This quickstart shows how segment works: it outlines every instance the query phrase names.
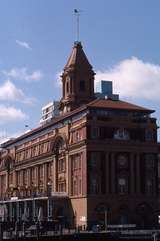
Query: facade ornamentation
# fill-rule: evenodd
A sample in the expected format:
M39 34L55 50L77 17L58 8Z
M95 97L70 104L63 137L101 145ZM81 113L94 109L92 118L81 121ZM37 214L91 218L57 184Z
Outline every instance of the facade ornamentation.
M62 74L62 97L60 103L60 116L54 118L49 122L21 136L2 144L0 154L0 208L6 209L4 219L15 220L25 216L35 219L42 210L45 220L59 220L59 217L63 218L64 224L71 227L79 225L84 225L91 227L95 221L104 224L105 213L107 210L108 224L123 224L127 223L145 226L157 224L159 209L158 197L159 192L160 169L158 165L158 155L160 147L157 141L157 128L156 119L151 117L152 110L119 100L105 99L99 99L94 96L94 72L83 50L80 42L76 42Z

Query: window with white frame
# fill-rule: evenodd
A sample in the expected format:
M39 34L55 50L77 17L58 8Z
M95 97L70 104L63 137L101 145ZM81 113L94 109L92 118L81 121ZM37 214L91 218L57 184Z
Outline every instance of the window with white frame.
M114 134L114 139L121 140L129 140L130 139L129 132L123 128L119 128L121 129L116 130Z
M124 194L127 193L127 181L125 177L119 177L118 180L118 191L120 194Z

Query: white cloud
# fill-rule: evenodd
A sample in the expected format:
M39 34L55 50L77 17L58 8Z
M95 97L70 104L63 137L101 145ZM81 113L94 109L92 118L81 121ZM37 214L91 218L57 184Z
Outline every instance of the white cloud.
M0 144L8 140L8 137L6 131L0 131Z
M120 96L124 97L128 97L141 98L149 100L156 100L156 101L160 100L160 65L156 65L148 62L145 62L135 57L131 57L133 58L123 60L116 65L111 68L104 71L97 71L96 77L96 84L98 84L100 80L113 80L114 90L115 95L116 93L120 94Z
M4 129L3 131L0 131L0 144L1 144L11 139L18 137L23 134L25 133L23 132L11 133L7 133Z
M25 97L23 91L20 89L16 88L16 86L9 80L8 79L5 83L0 86L0 100L6 100L15 101L23 99Z
M35 102L35 99L34 98L26 97L22 90L16 87L10 80L6 80L1 86L0 84L0 100L3 101L19 101L27 104L31 104Z
M13 68L10 70L9 71L3 70L2 73L6 76L10 78L16 79L19 80L24 80L30 82L38 81L42 79L43 77L43 73L39 70L33 71L32 73L28 73L28 69L25 67L21 68Z
M23 112L19 109L15 109L17 108L11 106L7 107L3 105L0 105L0 124L8 122L12 121L11 122L17 121L16 122L28 119L28 116Z
M16 43L20 46L27 49L32 50L32 49L29 44L29 43L23 41L17 40L16 39Z
M54 87L56 88L60 88L62 85L61 74L62 76L62 71L58 72L57 73L55 76Z

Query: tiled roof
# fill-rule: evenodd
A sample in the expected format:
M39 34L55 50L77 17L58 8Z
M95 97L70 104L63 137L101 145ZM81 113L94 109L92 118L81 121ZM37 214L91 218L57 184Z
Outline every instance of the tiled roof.
M87 106L83 105L78 108L72 111L60 116L56 117L53 118L50 122L38 127L34 128L26 133L23 134L15 138L9 140L1 144L1 147L5 147L17 142L18 141L26 138L27 137L32 135L43 130L48 128L49 127L50 127L59 122L66 119L66 118L82 111L86 109L86 107Z
M84 66L86 67L87 65L90 69L92 67L89 62L83 50L82 46L80 42L75 42L75 43L72 50L71 54L68 60L66 65L65 65L64 69L66 69L73 66L82 66L80 67Z
M102 108L109 109L116 109L123 110L134 111L132 110L137 111L146 112L151 113L155 111L150 109L149 109L136 105L123 101L119 100L102 99L97 99L87 104L88 107Z
M54 118L48 123L44 124L46 125L40 126L38 127L12 140L10 140L2 144L2 147L5 147L25 138L45 129L65 119L86 109L87 109L87 107L110 109L124 110L133 111L138 111L146 113L152 113L155 111L150 109L149 109L139 106L123 101L119 100L101 99L96 99L92 101L85 105L83 105L76 109L61 116Z

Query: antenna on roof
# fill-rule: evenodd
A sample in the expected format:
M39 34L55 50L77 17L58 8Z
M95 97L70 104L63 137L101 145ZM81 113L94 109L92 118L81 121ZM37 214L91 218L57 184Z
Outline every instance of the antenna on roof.
M79 39L79 34L80 26L79 22L80 12L82 11L75 9L74 10L74 14L76 18L76 40L78 43Z

